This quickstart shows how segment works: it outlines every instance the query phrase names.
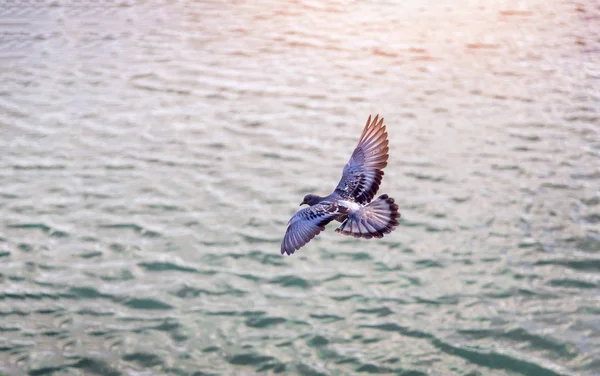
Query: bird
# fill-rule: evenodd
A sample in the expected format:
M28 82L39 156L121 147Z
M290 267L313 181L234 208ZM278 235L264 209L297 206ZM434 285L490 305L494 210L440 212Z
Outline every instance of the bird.
M344 235L367 239L380 238L392 232L399 224L400 213L394 199L386 194L381 195L374 200L384 175L383 170L387 165L389 146L388 136L384 119L377 114L373 120L370 115L354 150L349 160L343 169L342 176L334 191L327 196L323 197L313 194L307 194L300 204L309 206L299 210L290 218L281 246L281 254L292 255L321 232L325 230L325 226L335 219L341 223L335 231Z

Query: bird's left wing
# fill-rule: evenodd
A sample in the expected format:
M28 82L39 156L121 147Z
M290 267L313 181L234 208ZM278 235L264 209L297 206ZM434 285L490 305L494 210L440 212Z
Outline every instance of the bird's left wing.
M348 212L346 208L331 201L324 201L320 203L300 210L292 217L288 223L288 227L281 245L281 254L292 254L306 244L322 231L325 230L325 226L334 219Z
M388 153L389 149L386 128L383 118L379 119L378 115L371 121L370 115L356 147L349 161L344 168L342 177L335 191L339 195L344 198L352 198L357 202L363 204L369 203L378 191L382 178L384 174L382 170L387 165Z

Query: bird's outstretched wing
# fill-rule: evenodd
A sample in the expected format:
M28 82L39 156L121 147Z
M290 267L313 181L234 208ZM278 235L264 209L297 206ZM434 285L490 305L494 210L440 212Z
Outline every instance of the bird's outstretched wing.
M389 149L387 136L386 127L383 123L384 119L377 115L372 122L370 115L356 147L349 161L344 168L342 177L335 191L343 198L352 198L357 202L363 204L370 202L378 191L384 172L381 170L387 165L388 153Z
M281 246L281 254L292 254L306 244L322 231L325 230L325 226L331 221L341 215L346 213L347 209L334 202L324 201L323 202L300 210L292 217L288 223L288 227Z

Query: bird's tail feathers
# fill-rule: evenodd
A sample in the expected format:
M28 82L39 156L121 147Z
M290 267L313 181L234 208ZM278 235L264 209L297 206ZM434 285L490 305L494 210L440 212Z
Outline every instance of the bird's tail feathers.
M394 199L385 194L380 196L369 204L354 212L349 214L342 224L335 231L357 238L381 238L386 234L392 232L399 224L397 220L401 215L398 211L398 205L394 203Z

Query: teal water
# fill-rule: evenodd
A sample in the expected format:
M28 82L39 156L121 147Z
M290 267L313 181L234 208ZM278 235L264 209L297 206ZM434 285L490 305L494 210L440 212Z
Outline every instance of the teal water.
M357 375L600 375L600 20L598 2L546 1L389 2L293 1L68 1L0 2L0 375ZM357 240L336 234L331 227L290 258L278 254L286 223L306 193L327 194L335 187L369 113L385 116L392 148L381 191L395 198L403 217L397 231L380 240Z

